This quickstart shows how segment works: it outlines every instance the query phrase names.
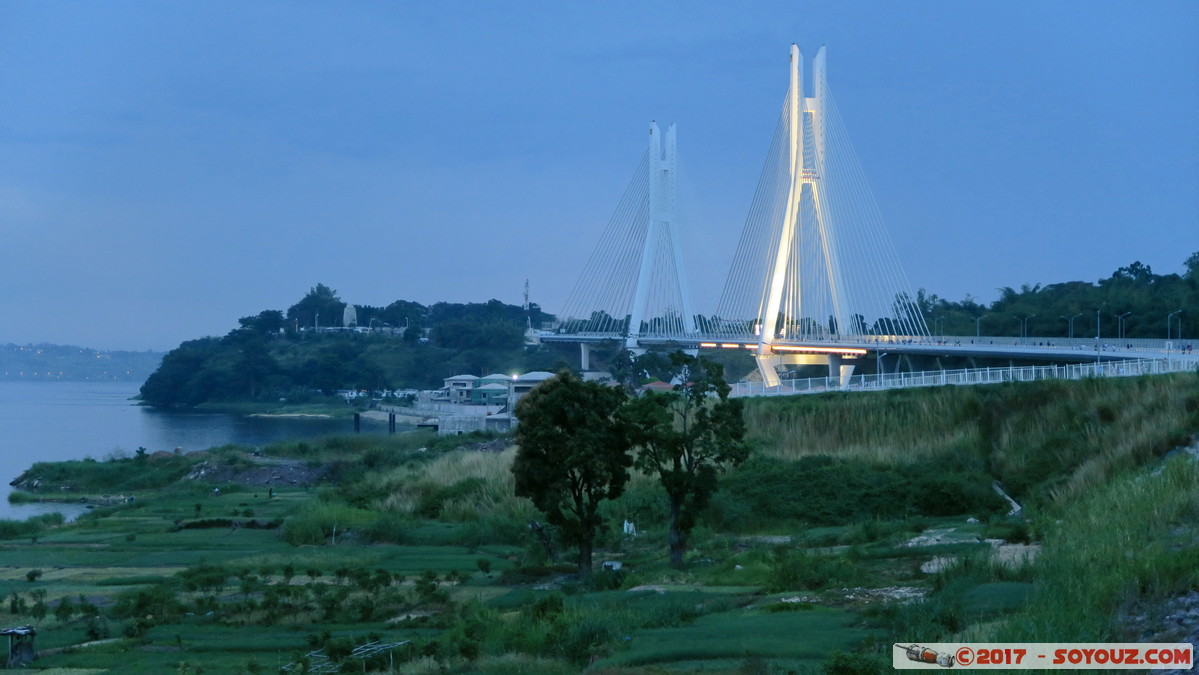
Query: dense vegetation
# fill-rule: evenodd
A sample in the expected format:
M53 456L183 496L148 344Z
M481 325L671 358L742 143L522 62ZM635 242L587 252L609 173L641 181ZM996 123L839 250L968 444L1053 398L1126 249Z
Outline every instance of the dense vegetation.
M529 311L494 300L479 304L437 303L428 307L401 300L384 307L355 306L357 330L315 330L317 326L341 326L347 305L329 287L319 284L287 311L269 310L239 320L239 327L223 337L207 337L185 342L165 356L160 367L146 381L140 392L144 403L165 407L190 407L205 403L261 401L301 403L342 389L373 390L440 387L444 378L457 374L555 369L562 364L561 354L551 350L526 350L523 337L529 321L537 325L551 317L532 304Z
M683 569L671 568L666 551L669 506L654 476L634 473L620 498L603 503L606 522L634 521L641 535L626 537L610 526L597 534L597 559L622 561L621 571L597 570L586 583L576 578L570 547L548 527L548 542L527 527L538 512L514 494L513 449L497 452L481 438L435 438L424 433L277 444L258 457L238 449L37 466L44 491L62 495L53 482L69 482L70 495L131 489L118 478L143 462L163 488L137 487L137 500L96 510L73 525L44 521L0 529L0 624L37 623L40 668L89 668L91 672L259 673L326 657L343 672L632 673L661 672L890 672L891 644L942 641L1121 642L1144 638L1146 625L1129 623L1133 614L1152 617L1165 600L1199 587L1199 468L1193 452L1173 452L1199 434L1199 375L1182 375L747 400L745 417L755 453L727 475L694 529ZM218 483L175 478L181 466L335 466L320 487L247 485L236 480ZM983 538L1040 544L1040 557L1007 559ZM371 640L398 645L358 660L351 650ZM1020 517L990 487L996 479L1025 506ZM1161 642L1183 636L1157 632Z
M1184 310L1170 319L1170 336L1199 339L1199 254L1198 250L1184 261L1184 274L1155 274L1149 266L1138 262L1119 268L1109 277L1094 283L1079 281L1048 284L1025 284L1018 290L1008 287L997 289L1001 296L988 306L970 297L955 303L920 290L917 301L931 331L941 335L952 335L1019 336L1024 328L1028 336L1049 337L1071 337L1095 337L1098 332L1103 339L1131 338L1162 339L1167 337L1167 316L1179 309Z

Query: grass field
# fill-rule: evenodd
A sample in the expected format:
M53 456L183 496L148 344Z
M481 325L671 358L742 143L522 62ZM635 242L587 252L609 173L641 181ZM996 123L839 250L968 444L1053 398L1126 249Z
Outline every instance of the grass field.
M137 458L43 467L80 485L163 485L128 490L136 499L94 509L74 523L40 522L0 528L0 626L36 624L40 656L29 673L268 673L324 655L345 672L473 673L886 672L892 641L1101 641L1126 639L1119 616L1199 586L1199 469L1191 453L1165 454L1199 431L1199 376L1056 383L749 401L746 412L757 456L729 474L692 536L684 570L668 566L662 500L653 481L638 475L622 498L604 507L611 523L634 518L641 535L623 538L611 527L600 539L595 562L621 561L620 573L598 572L586 584L573 577L569 549L553 561L525 525L539 514L511 493L512 452L464 450L424 434L279 444L254 461L237 448L177 460L139 477ZM307 488L218 484L177 480L175 473L202 460L240 466L255 461L321 463L336 467L328 483ZM1034 563L1001 563L986 538L1041 545ZM1027 507L1017 518L990 488L997 479ZM364 661L351 657L351 649L374 640L398 645Z

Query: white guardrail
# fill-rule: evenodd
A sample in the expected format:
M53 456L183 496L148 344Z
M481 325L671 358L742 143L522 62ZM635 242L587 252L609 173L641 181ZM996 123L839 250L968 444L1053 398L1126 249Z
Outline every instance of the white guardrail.
M1058 379L1076 380L1091 377L1122 377L1180 372L1194 372L1199 366L1199 360L1191 358L1173 359L1150 359L1062 365L1003 367L862 375L851 376L844 381L837 377L783 379L778 387L768 387L762 382L734 382L730 395L735 397L789 395L838 391L867 391L899 388L956 385L971 385Z

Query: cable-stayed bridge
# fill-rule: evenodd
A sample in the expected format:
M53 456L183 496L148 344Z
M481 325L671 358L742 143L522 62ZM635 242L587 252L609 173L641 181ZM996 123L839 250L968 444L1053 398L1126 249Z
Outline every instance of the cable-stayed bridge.
M812 86L805 88L801 50L791 45L789 84L745 223L722 289L710 312L697 312L690 291L678 216L676 128L649 124L649 147L553 327L541 333L541 341L580 343L585 370L590 344L617 339L634 352L661 345L686 349L716 348L752 350L766 387L780 386L779 367L827 363L830 377L848 382L857 359L883 353L1019 358L1069 362L1153 358L1168 345L1134 350L1108 350L1096 340L1092 353L1086 343L1034 338L1021 341L961 338L932 338L896 254L827 84L825 50L822 46L811 63Z

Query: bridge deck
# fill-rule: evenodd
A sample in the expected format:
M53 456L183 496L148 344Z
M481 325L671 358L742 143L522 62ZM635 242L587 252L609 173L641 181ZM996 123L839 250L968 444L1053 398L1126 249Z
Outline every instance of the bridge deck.
M936 337L910 336L883 336L875 338L851 338L800 340L780 340L773 343L773 351L780 353L837 353L850 356L874 353L996 358L1011 358L1069 362L1094 360L1109 361L1138 359L1199 358L1199 352L1194 350L1195 340L1147 340L1143 339L1107 340L1033 337L1027 338L958 336ZM642 337L637 339L638 345L644 347L673 347L683 349L744 349L758 351L759 344L757 338L722 335L696 335L685 337ZM555 343L600 343L608 341L624 342L625 337L613 334L564 334L542 333L540 341Z

